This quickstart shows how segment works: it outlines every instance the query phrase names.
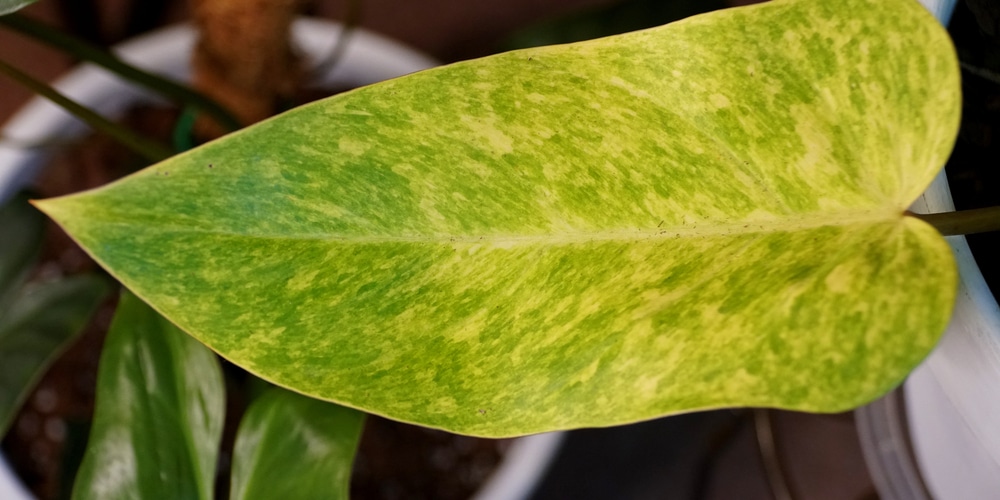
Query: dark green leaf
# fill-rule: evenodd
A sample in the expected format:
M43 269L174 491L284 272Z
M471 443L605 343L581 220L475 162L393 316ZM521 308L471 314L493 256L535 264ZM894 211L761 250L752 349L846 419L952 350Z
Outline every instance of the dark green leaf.
M271 390L253 403L241 423L234 450L231 499L347 499L352 465L362 426L364 413L276 388Z
M23 287L6 311L0 312L0 390L0 435L5 433L19 407L51 362L77 337L109 290L108 281L101 277L91 275L74 277L52 282L33 284Z
M0 209L0 259L0 316L3 315L4 305L20 287L22 278L26 275L35 261L40 247L44 230L45 216L28 203L28 197L23 194L18 194L5 202Z
M99 373L95 415L85 459L76 480L73 497L77 499L121 499L128 498L211 499L224 411L224 389L220 367L214 353L179 330L127 291L122 297L103 351Z

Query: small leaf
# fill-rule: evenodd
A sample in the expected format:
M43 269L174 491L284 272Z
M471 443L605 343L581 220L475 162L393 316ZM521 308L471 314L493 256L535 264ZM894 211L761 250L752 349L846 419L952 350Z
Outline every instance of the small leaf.
M220 366L213 353L175 327L129 293L123 293L103 350L99 369L96 408L85 458L77 477L73 493L74 499L177 498L208 500L212 498L218 449L222 428L225 396Z
M79 334L109 291L108 282L105 278L89 275L65 278L58 281L34 284L23 287L20 293L5 311L0 311L0 389L0 435L5 434L20 406L48 367Z
M893 388L933 347L949 321L957 276L949 246L930 226L902 214L942 167L954 144L960 108L958 64L947 34L919 4L910 0L787 0L702 15L662 27L583 43L518 51L422 72L309 105L169 160L102 189L39 204L116 277L191 334L236 363L280 386L396 419L475 435L504 436L583 426L606 426L720 406L764 406L835 412L865 403Z
M364 414L341 406L299 395L283 389L273 389L254 401L241 423L234 448L231 499L348 499L349 483L354 457L360 437Z
M4 15L12 13L17 11L26 6L36 2L38 0L0 0L0 15Z
M45 225L45 216L28 203L28 197L23 194L18 194L5 202L0 209L0 235L5 240L0 247L0 315L2 315L5 304L21 286L22 280L27 274L36 260L40 248Z

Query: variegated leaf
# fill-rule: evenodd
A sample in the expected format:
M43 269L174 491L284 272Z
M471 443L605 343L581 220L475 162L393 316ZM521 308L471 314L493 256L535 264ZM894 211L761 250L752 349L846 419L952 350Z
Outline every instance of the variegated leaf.
M39 204L118 278L169 318L233 362L281 386L393 418L477 435L502 436L573 427L612 425L705 408L752 405L836 412L864 403L893 388L933 348L949 317L957 277L948 245L930 226L902 214L945 162L957 131L960 99L956 58L945 30L911 0L789 0L707 14L658 28L584 43L514 52L427 71L311 104L141 172L100 190Z

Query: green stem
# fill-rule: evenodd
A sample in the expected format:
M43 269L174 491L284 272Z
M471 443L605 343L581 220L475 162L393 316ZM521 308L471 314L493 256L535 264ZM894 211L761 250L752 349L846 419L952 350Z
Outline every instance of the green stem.
M50 100L89 125L95 129L108 135L147 159L155 163L172 156L172 152L159 144L139 136L126 128L109 120L63 95L50 86L34 78L1 60L0 63L0 74L3 74L20 83L34 92Z
M925 221L934 227L945 236L971 234L995 231L1000 231L1000 206L993 207L929 214L919 214L908 212L907 214Z
M241 126L231 113L214 101L190 88L160 76L148 72L126 63L112 54L87 42L57 30L18 14L0 16L0 25L51 46L77 58L103 67L124 78L154 91L168 98L196 108L215 119L222 126L232 131L239 130Z

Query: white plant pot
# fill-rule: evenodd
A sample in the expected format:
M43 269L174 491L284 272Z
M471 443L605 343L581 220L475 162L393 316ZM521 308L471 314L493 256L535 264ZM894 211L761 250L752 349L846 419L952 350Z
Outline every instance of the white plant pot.
M913 447L926 484L933 496L940 500L1000 499L1000 309L977 266L964 237L953 237L948 239L954 250L961 277L953 318L947 332L933 353L910 377L905 385L906 405ZM931 213L955 210L945 177L940 176L933 187L922 198L921 202Z
M433 59L393 41L364 30L357 30L351 35L349 44L340 61L332 71L319 77L318 85L337 86L360 86L418 71L438 65ZM524 498L531 492L557 451L563 433L550 433L520 438L512 444L499 468L476 496L480 500L512 500ZM71 98L107 116L118 116L138 102L157 100L155 96L98 67L85 64L59 80L54 86ZM116 52L123 59L142 68L182 81L190 80L189 58L196 34L190 26L181 25L142 36L117 47ZM60 108L41 98L34 98L6 124L0 134L18 144L29 144L57 138L73 138L87 131L85 126ZM0 143L0 203L32 181L49 156L45 150L16 148ZM301 19L294 26L295 45L311 60L318 60L334 46L341 29L339 24L321 20ZM0 455L0 500L28 500L32 498Z

